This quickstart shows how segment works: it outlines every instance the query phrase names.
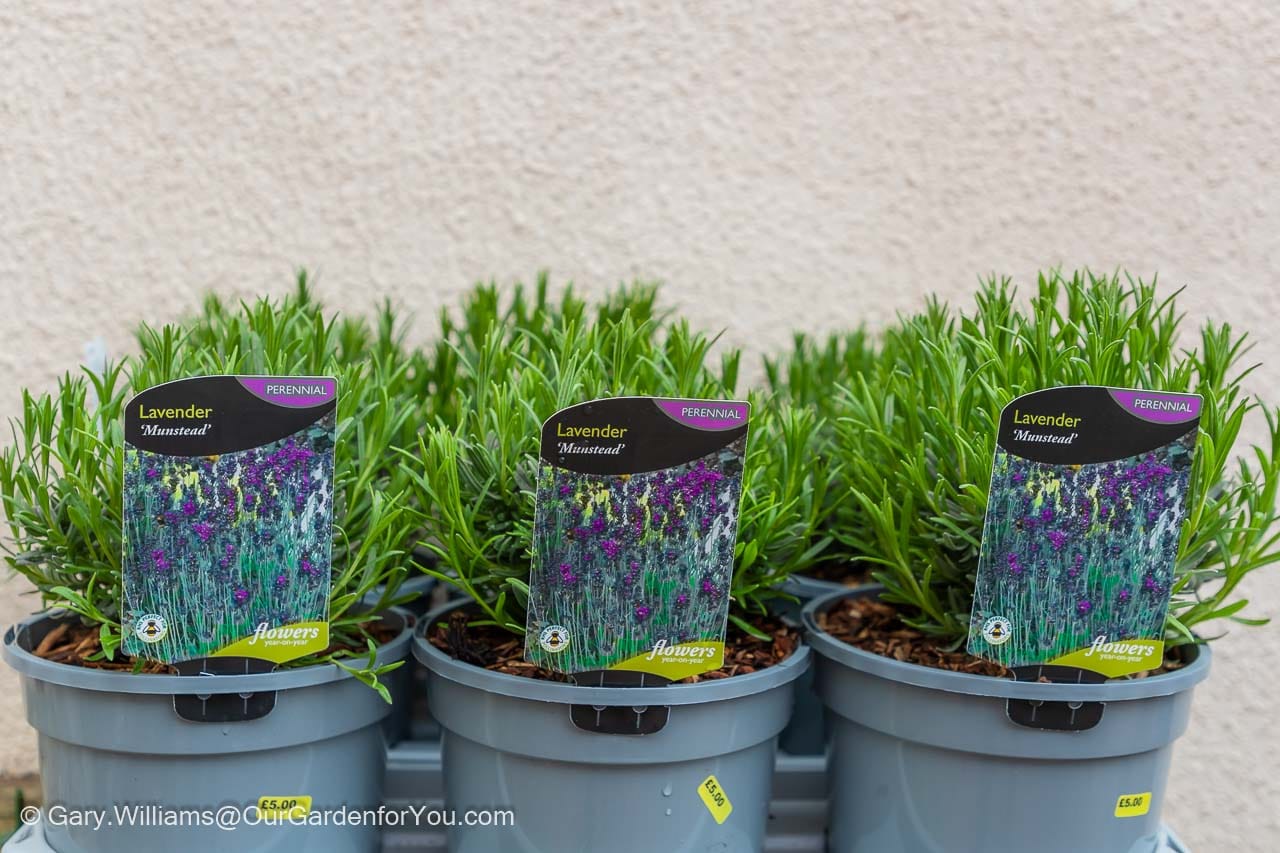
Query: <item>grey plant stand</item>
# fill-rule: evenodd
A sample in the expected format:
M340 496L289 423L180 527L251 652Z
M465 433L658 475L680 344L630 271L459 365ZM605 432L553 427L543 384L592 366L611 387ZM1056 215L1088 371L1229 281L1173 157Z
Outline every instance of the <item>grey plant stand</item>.
M768 830L764 853L826 853L826 813L824 757L809 755L798 756L780 752L777 757ZM390 749L385 794L389 808L430 801L434 808L443 804L443 786L438 743L407 742ZM448 853L444 830L425 828L384 833L382 853ZM1170 829L1164 828L1159 853L1191 853ZM11 851L6 848L0 853L28 853L27 849Z
M777 760L765 853L823 853L825 845L826 803L822 756L796 756L780 753ZM442 806L443 786L438 742L406 741L389 751L385 795L389 807L427 803L434 807ZM382 853L448 853L443 829L422 827L386 831L383 836ZM59 853L46 843L41 826L39 822L22 827L1 849L0 853ZM1174 833L1166 828L1159 853L1191 853Z

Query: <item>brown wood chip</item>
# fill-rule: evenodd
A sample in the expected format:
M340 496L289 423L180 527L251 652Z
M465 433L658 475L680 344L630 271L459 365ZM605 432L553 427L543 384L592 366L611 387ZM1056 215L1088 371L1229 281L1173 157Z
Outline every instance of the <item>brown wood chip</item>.
M447 624L435 626L429 633L429 640L434 646L452 657L497 672L535 679L568 682L568 675L544 669L523 659L523 642L497 627L468 625L468 620L479 617L474 611L454 611ZM755 619L753 625L773 637L769 642L761 641L730 625L726 639L725 662L721 669L685 679L681 683L691 683L748 674L779 663L793 653L800 643L795 630L773 619Z
M843 601L831 610L818 616L818 624L834 637L860 649L897 660L933 668L993 677L1009 677L1009 671L999 664L973 656L962 650L948 651L938 641L903 623L899 611L895 606L871 598L851 598ZM1148 674L1157 674L1179 668L1185 665L1176 654L1166 658L1161 669Z
M58 625L47 634L38 645L32 654L38 657L44 657L69 631L69 624L64 622Z

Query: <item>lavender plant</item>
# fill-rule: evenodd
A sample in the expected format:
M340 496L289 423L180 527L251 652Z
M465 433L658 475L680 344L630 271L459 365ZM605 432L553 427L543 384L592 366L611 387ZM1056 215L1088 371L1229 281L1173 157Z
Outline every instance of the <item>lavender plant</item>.
M315 301L301 277L297 291L282 301L263 300L232 309L211 298L200 315L181 325L139 330L140 352L102 371L63 376L54 393L36 395L24 390L22 415L12 423L14 442L0 453L0 491L11 535L4 545L7 562L34 585L45 605L66 608L99 628L103 657L113 659L121 643L122 486L127 472L123 436L123 406L132 394L153 384L193 375L221 373L333 374L339 378L335 464L335 519L329 616L336 647L326 656L381 691L372 661L371 615L357 605L376 587L385 590L376 610L395 601L396 589L406 573L404 548L413 528L403 504L404 477L401 467L389 464L390 449L416 440L415 364L400 344L393 311L384 310L375 330L358 320L336 318ZM369 662L353 658L354 649L369 649ZM293 662L297 666L317 662L312 658ZM191 536L201 536L189 518Z
M1160 297L1155 282L1077 272L1068 278L1056 272L1043 275L1025 307L1007 280L985 281L970 312L961 313L933 300L920 314L903 318L886 333L883 361L843 392L837 419L837 448L846 465L847 500L841 503L836 529L844 544L877 567L874 577L885 586L884 600L901 606L906 622L943 641L960 641L967 631L987 501L1017 498L989 494L998 418L1003 407L1017 395L1055 385L1092 384L1199 393L1204 399L1198 440L1190 467L1187 507L1171 576L1149 577L1173 598L1164 629L1169 646L1193 642L1214 619L1261 624L1241 614L1249 602L1238 595L1239 583L1252 571L1280 560L1280 538L1273 530L1276 488L1280 480L1280 416L1244 393L1246 339L1225 325L1205 324L1192 347L1180 350L1177 293ZM1232 456L1245 416L1257 409L1266 420L1267 442L1244 458ZM1099 591L1112 606L1136 606L1148 580L1145 575L1124 588ZM1026 534L1051 552L1063 531L1045 522ZM1073 607L1100 606L1092 597L1081 597Z
M521 337L515 346L503 329L494 328L470 351L455 349L468 393L461 398L458 424L433 426L424 436L419 457L411 462L428 542L451 572L436 571L437 578L455 585L476 602L487 621L518 634L525 632L535 495L539 478L538 445L542 421L563 407L597 397L631 395L730 399L735 393L740 356L736 350L722 354L718 367L711 367L713 339L692 331L685 323L633 317L625 308L619 318L605 312L584 325L572 321L545 338ZM813 412L759 398L754 403L732 575L707 580L716 588L705 592L736 604L730 619L763 638L744 616L763 614L778 582L811 561L831 542L818 531L831 503L826 498L837 469L814 463L813 451L823 422ZM637 608L654 605L628 602L630 619ZM691 595L703 592L700 576ZM638 589L650 583L636 574Z

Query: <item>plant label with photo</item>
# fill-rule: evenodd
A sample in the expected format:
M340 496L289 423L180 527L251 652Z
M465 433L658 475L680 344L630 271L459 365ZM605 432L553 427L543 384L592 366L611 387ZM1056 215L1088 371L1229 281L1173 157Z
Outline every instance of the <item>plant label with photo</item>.
M126 409L123 526L123 649L126 654L173 663L213 657L252 658L281 664L328 648L336 394L336 380L328 377L207 376L174 381L144 390L129 402Z
M532 663L566 673L617 670L654 674L673 681L722 667L749 417L748 402L624 397L579 404L558 412L543 424L537 486L525 656Z
M968 643L969 653L1015 668L1053 664L1112 678L1155 669L1163 662L1165 621L1186 512L1186 497L1199 425L1201 398L1197 395L1087 386L1046 389L1017 398L1002 411L982 540Z

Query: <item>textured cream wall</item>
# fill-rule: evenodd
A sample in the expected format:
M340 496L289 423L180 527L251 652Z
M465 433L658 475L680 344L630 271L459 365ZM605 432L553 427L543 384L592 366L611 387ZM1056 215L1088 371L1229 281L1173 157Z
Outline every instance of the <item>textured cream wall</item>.
M1194 322L1211 315L1252 331L1266 363L1254 388L1271 393L1280 377L1280 344L1270 337L1280 266L1280 53L1280 16L1269 2L1183 3L1180 11L1131 2L966 4L841 2L593 3L382 3L372 16L353 3L189 5L11 1L0 7L0 364L6 382L0 416L14 412L18 386L46 387L99 335L118 353L136 320L165 321L191 308L205 289L244 295L284 288L294 264L319 269L323 291L335 304L361 309L385 293L428 317L474 278L528 276L541 265L592 287L643 274L671 282L667 297L756 350L781 343L790 327L828 328L887 317L933 290L959 297L988 270L1025 277L1044 264L1124 265L1186 285ZM1273 851L1280 842L1280 745L1275 729L1280 631L1272 627L1221 641L1213 680L1198 693L1193 728L1177 750L1169 815L1197 851ZM0 771L32 770L34 736L19 720L13 678L0 674ZM1280 611L1280 569L1248 585L1260 614ZM8 585L0 613L6 621L27 607Z

